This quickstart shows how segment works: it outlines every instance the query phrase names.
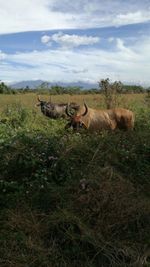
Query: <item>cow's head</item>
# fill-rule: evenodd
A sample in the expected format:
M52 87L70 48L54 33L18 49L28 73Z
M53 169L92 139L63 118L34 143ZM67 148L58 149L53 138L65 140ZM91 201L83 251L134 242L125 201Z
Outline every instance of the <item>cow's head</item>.
M53 103L50 98L50 102L42 101L38 95L38 104L37 102L36 106L40 106L41 108L41 112L45 115L49 117L54 119L61 118L66 118L66 116L67 116L65 111L67 106L67 103ZM80 107L77 103L73 102L71 102L69 106L70 112L74 111L73 113L78 111L79 107Z
M37 97L38 101L38 104L37 102L36 106L40 106L41 108L41 112L46 115L48 116L48 112L49 113L54 109L54 105L50 102L48 102L41 100L39 96Z
M84 116L88 113L88 108L85 102L84 104L84 108L85 108L84 112L80 114L81 113L77 112L74 114L73 115L70 111L70 105L68 104L66 108L66 113L69 118L70 118L70 122L67 124L65 128L66 128L66 129L71 127L75 130L78 130L82 128L86 128L86 126L84 122L84 118L83 120Z

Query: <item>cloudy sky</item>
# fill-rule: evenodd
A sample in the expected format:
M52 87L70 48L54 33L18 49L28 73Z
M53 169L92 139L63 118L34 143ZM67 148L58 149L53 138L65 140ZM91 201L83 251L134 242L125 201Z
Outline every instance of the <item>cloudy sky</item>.
M74 1L68 0L14 0L8 1L0 0L0 80L6 82L15 82L23 80L33 80L40 79L55 82L61 81L66 82L82 81L92 83L97 83L100 79L109 77L112 81L117 80L124 82L150 85L150 0L144 0L78 0Z

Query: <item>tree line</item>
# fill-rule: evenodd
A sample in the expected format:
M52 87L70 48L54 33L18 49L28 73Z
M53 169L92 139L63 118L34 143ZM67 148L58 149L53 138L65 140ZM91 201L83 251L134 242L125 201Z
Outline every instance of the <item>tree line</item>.
M0 83L0 94L20 94L28 93L47 94L55 95L64 94L71 94L69 95L78 94L96 94L105 93L106 94L111 92L112 93L122 94L131 93L143 93L150 89L146 89L140 85L129 85L123 84L119 82L110 83L109 79L105 79L98 82L99 87L97 88L85 89L81 87L77 86L61 86L56 84L56 85L49 86L47 82L44 82L40 85L33 89L28 86L24 88L20 88L16 89L11 87L7 85L3 82Z

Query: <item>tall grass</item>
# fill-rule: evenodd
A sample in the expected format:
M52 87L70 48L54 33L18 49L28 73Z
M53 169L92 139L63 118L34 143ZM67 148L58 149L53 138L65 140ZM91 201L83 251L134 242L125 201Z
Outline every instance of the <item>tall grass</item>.
M111 266L115 267L136 266L149 266L149 251L150 241L149 220L150 208L149 204L150 144L150 130L149 107L145 106L144 96L128 96L128 101L122 103L134 110L136 117L135 131L129 132L108 132L104 131L99 134L89 134L88 132L74 133L70 130L64 131L66 120L51 120L45 117L33 107L35 95L25 95L14 103L14 96L7 102L4 96L5 104L1 104L0 143L0 178L1 194L0 198L2 206L1 213L1 263L2 267L12 266L49 267L88 267ZM85 96L88 104L96 107L103 106L99 96ZM82 103L82 99L77 96L72 100ZM54 100L63 101L62 95Z

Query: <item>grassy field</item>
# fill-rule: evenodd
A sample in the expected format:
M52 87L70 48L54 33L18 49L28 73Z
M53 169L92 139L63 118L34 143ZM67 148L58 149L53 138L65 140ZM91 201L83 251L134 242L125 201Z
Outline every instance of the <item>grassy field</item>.
M76 102L82 104L84 100L89 106L93 107L102 108L104 107L104 103L103 96L98 94L74 95L67 95L63 94L65 95L55 95L51 96L52 102L59 102L57 103L66 102L64 103L71 102ZM0 97L0 101L1 105L0 106L0 110L3 110L7 105L11 105L12 103L16 104L20 104L28 108L34 108L34 106L37 102L37 95L33 93L27 93L29 94L5 95L1 95ZM144 100L145 96L145 94L124 94L126 95L121 95L118 99L118 104L122 107L128 107L133 106L134 109L138 106L143 107ZM41 95L41 99L48 101L51 99L48 95Z
M128 132L121 131L111 132L104 131L99 134L91 134L85 131L78 133L73 133L71 129L65 130L66 121L62 119L54 120L45 117L35 105L37 101L35 94L18 95L0 95L0 163L1 211L0 262L0 267L105 267L150 266L150 230L149 226L150 218L150 207L149 203L150 189L150 109L145 102L145 95L140 94L124 95L119 97L118 102L119 106L132 109L135 113L136 122L134 131ZM91 107L104 108L104 101L102 95L61 95L52 97L53 102L70 102L75 101L81 104L85 101ZM48 100L48 95L40 98Z

